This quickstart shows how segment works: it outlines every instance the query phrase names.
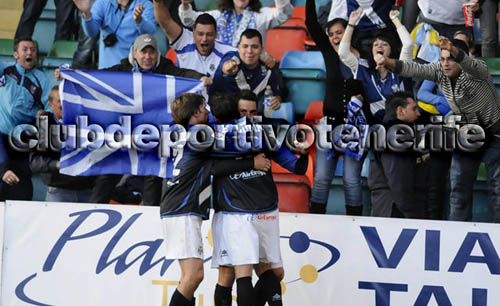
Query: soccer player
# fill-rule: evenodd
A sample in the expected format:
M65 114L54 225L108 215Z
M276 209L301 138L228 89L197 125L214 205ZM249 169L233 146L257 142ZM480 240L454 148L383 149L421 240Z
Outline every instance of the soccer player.
M166 192L162 196L160 210L167 249L166 259L178 259L181 269L181 278L179 286L173 295L169 305L174 306L195 305L194 293L203 278L203 246L201 232L201 221L208 218L210 187L210 176L228 175L238 171L249 171L254 168L258 171L264 171L270 169L270 161L261 154L251 158L234 158L214 159L205 154L192 150L187 146L175 149L174 177L168 181ZM204 124L208 122L208 112L204 98L200 95L186 92L173 101L171 108L173 117L176 123L189 127L198 124ZM226 114L216 114L220 117Z
M219 279L215 293L215 302L217 306L230 305L231 299L231 288L233 281L232 268L237 282L237 302L239 306L254 305L264 305L266 301L271 305L282 305L280 280L271 269L281 262L277 190L270 171L243 171L227 176L221 176L216 178L214 186L214 204L216 211L212 226L214 243L213 267L219 267ZM273 159L292 172L302 175L307 171L308 157L303 151L299 159L283 146L278 152L265 152ZM253 288L251 278L254 265L260 264L257 273L261 275L259 280L262 291L258 294ZM256 97L253 93L252 97L245 98L240 100L253 101L256 105ZM227 100L228 104L238 105L235 101ZM248 111L252 112L252 107L247 105ZM212 107L212 111L215 115L216 108ZM243 109L243 103L238 109Z

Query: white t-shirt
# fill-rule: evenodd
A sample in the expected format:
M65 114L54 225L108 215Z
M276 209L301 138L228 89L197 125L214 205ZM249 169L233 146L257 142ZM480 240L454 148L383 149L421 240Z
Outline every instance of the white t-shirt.
M203 74L208 74L208 76L213 77L222 57L229 51L236 51L237 49L229 45L224 44L216 40L213 51L207 56L202 56L196 48L194 40L193 33L183 27L181 35L170 45L175 49L177 56L177 66L181 68L191 69L199 72Z

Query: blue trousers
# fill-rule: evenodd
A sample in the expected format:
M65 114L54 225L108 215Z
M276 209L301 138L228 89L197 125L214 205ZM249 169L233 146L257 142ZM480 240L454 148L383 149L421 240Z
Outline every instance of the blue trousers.
M316 153L316 164L314 178L314 185L311 196L311 202L322 203L328 203L329 187L334 176L337 165L339 154L335 153L331 150L326 150L318 149ZM345 204L351 206L361 206L362 204L361 174L364 158L362 160L358 161L348 156L344 156L343 178L345 198Z

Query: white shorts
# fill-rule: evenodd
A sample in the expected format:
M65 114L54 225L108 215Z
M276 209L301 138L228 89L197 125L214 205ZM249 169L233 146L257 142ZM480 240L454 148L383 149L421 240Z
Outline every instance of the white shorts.
M203 258L203 243L201 231L202 218L194 215L184 215L182 216L162 217L162 226L167 250L165 256L166 259L170 259Z
M279 224L279 213L277 209L268 213L245 214L231 214L219 212L214 215L212 224L212 228L214 247L211 268L218 268L219 265L230 266L264 263L273 263L273 267L278 267L282 266L280 247Z

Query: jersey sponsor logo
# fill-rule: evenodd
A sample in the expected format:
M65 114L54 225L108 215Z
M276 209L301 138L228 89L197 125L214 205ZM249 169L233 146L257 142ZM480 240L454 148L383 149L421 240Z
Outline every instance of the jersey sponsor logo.
M264 221L272 220L276 220L278 218L275 216L264 214L257 216L257 220Z
M231 180L243 180L252 179L257 177L261 177L266 175L266 172L258 170L252 170L248 171L242 172L235 174L229 176Z

